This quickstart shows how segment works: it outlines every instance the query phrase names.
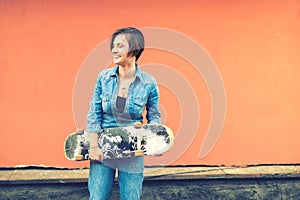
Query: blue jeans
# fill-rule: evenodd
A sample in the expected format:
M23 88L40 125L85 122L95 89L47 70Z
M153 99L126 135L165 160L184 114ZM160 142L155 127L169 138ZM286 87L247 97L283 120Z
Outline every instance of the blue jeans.
M90 164L89 179L88 186L90 194L90 200L104 200L109 199L112 191L113 183L115 177L116 169L118 169L118 180L120 195L120 200L139 200L141 196L142 192L143 175L144 167L144 157L137 157L135 158L122 159L110 160L104 161L103 163L97 162L91 162Z

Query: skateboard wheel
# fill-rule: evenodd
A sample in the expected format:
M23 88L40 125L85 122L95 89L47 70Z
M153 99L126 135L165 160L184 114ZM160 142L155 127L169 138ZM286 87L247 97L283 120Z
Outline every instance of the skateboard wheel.
M135 128L140 128L144 125L140 122L135 122L134 125Z
M77 161L83 160L83 155L76 155L75 158L76 162Z
M84 134L84 129L77 129L76 132L76 134L80 135Z
M136 150L135 152L135 156L144 156L144 151L142 150Z

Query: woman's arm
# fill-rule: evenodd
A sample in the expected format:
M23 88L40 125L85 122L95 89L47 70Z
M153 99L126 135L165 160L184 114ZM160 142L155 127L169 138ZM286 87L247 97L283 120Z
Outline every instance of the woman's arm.
M93 160L99 161L103 160L103 153L99 147L98 142L98 134L102 132L102 128L101 125L103 112L102 105L102 93L101 80L101 76L99 75L98 77L94 88L93 95L90 101L90 109L88 113L87 120L87 131L89 132L90 136L90 159Z
M102 106L102 93L101 78L101 74L100 74L97 79L94 89L92 97L90 101L90 108L87 117L87 131L90 133L100 133L102 130L101 126L102 120L103 111Z
M156 82L155 81L152 85L151 89L146 106L146 110L147 112L146 117L148 124L160 124L161 122L161 114L159 110L159 92L158 87Z

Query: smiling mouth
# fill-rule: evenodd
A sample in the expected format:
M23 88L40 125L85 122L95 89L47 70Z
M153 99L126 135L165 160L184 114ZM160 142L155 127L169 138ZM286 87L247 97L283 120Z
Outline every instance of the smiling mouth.
M113 55L113 58L116 59L121 58L121 56L119 55Z

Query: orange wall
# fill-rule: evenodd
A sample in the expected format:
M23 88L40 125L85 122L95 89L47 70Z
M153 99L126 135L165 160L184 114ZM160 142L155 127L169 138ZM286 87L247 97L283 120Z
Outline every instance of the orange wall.
M115 29L126 26L145 27L159 27L180 32L203 47L213 60L222 79L226 94L226 116L222 133L210 153L203 158L199 158L199 151L207 133L212 115L213 108L209 86L188 60L169 52L155 49L146 50L139 63L144 66L153 63L164 65L181 76L191 86L199 111L199 121L194 138L185 138L191 142L187 148L181 146L182 136L173 149L178 158L166 164L176 165L181 164L237 165L287 163L300 163L299 144L300 92L300 4L298 0L280 1L266 0L244 1L196 0L183 3L179 1L166 2L134 1L119 1L0 1L0 91L1 149L0 166L5 167L20 165L41 165L63 167L86 167L88 162L74 163L66 161L63 154L63 139L78 126L83 126L88 97L83 95L82 113L78 118L78 112L74 113L74 103L79 99L73 99L77 79L84 69L82 66L85 60L96 47L108 38ZM173 128L177 136L185 131L179 132L183 114L187 110L181 110L182 98L175 93L176 89L160 83L161 99L165 123ZM94 82L96 74L92 72L88 85ZM174 45L185 45L175 40ZM100 71L105 66L99 66Z

